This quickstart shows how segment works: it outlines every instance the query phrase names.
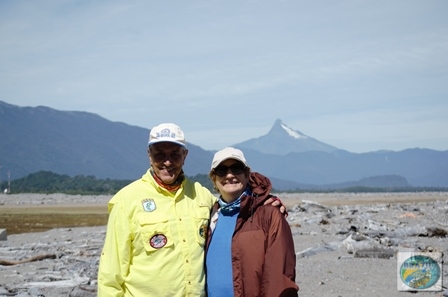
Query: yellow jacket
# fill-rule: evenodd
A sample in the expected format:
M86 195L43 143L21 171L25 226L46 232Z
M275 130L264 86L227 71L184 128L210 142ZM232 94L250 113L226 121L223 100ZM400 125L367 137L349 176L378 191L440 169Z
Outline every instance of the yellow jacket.
M173 194L159 186L155 181L148 170L141 178L120 190L109 202L109 219L104 247L101 255L98 276L98 297L129 296L139 297L148 296L158 297L163 296L205 296L204 247L210 211L217 198L208 190L198 183L194 183L186 179L179 190Z

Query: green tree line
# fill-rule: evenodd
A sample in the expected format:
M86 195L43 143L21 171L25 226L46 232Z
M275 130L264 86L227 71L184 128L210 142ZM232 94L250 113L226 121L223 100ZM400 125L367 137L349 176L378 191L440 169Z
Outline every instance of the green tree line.
M30 174L25 177L9 181L1 181L0 188L3 193L7 189L11 194L20 193L46 193L44 194L58 193L88 195L96 195L105 194L112 195L134 180L124 180L98 179L94 176L86 175L88 176L80 175L72 177L68 175L57 174L49 171L40 171ZM359 186L355 187L349 187L342 189L322 189L318 190L314 189L297 189L293 191L282 191L298 193L303 192L346 192L351 193L374 192L421 192L448 191L448 188L426 187L385 188L377 187L364 187ZM188 177L189 179L200 183L214 193L213 189L213 185L207 174L199 174L192 177ZM273 189L273 192L280 192Z
M0 185L1 191L9 190L11 194L20 193L43 193L47 194L56 193L74 194L87 195L114 194L123 187L132 182L134 180L124 180L98 179L94 176L88 175L79 175L72 177L68 175L55 173L48 171L40 171L27 175L29 176L9 181L2 181ZM212 184L208 176L204 174L189 178L192 180L197 181L208 188L212 190Z

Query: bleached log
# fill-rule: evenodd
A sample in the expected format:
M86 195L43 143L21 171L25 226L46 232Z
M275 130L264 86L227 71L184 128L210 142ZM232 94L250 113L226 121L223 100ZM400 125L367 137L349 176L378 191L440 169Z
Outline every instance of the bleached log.
M67 287L75 287L80 285L81 284L86 283L90 280L89 279L88 277L80 277L78 276L71 279L65 280L56 281L48 282L32 282L26 283L21 286L24 288L28 288L35 287L40 288L47 287L60 287L58 288Z
M7 230L5 229L0 229L0 241L6 241L7 239Z
M296 252L296 258L298 259L311 256L322 252L334 251L340 248L341 244L340 242L332 242L321 245L320 245L316 247L308 248L300 252Z
M39 261L45 259L53 259L57 258L56 254L41 254L43 255L38 255L28 259L20 260L16 261L10 260L0 259L0 265L7 266L9 266L21 264L35 261Z

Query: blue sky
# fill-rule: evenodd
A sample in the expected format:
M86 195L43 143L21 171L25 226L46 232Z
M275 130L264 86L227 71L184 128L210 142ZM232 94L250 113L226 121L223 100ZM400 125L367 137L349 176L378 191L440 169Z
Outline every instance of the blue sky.
M331 145L353 152L364 152L386 149L397 151L414 147L448 150L448 12L448 0L355 0L351 1L253 0L131 1L31 0L27 1L0 1L0 100L19 106L46 106L60 110L93 112L109 120L149 128L162 122L175 122L183 128L188 141L207 149L217 149L266 134L278 118L289 127Z

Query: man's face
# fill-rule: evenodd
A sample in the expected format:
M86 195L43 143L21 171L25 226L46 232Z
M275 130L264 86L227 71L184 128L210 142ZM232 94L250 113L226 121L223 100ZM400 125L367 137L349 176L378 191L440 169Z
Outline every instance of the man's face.
M182 167L184 164L185 159L188 153L188 150L176 144L169 142L160 142L150 146L148 151L150 162L155 174L162 180L162 182L169 185L175 182L182 170Z

